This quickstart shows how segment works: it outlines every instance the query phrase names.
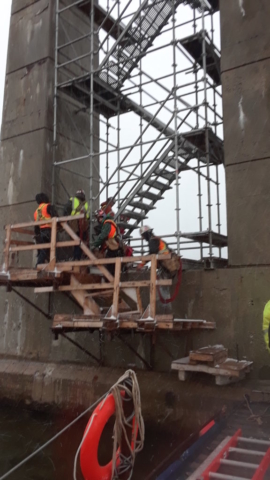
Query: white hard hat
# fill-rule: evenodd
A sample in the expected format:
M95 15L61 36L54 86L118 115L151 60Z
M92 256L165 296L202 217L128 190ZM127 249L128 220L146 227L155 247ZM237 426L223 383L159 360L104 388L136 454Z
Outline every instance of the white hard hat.
M150 231L154 230L148 226L145 225L145 226L140 227L140 234L141 236L145 233L149 231Z

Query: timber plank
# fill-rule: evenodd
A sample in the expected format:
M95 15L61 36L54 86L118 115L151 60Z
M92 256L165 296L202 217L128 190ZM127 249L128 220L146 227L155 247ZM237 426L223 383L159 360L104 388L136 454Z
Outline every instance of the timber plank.
M194 351L189 352L190 364L205 363L211 364L211 366L214 366L225 361L228 356L228 350L222 345L213 345L215 346L204 347Z

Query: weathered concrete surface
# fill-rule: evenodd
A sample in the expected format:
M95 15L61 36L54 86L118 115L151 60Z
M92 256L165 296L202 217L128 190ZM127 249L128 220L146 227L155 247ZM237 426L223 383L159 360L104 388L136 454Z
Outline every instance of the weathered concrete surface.
M235 266L265 264L270 264L270 258L267 244L270 232L266 224L265 214L270 209L270 199L266 187L270 172L269 155L270 144L269 135L270 101L270 32L268 26L268 20L270 16L270 3L266 0L257 1L247 0L243 2L232 0L221 0L222 70L223 99L224 113L224 134L228 208L227 209L229 253L229 264ZM244 164L239 169L238 164Z
M22 68L26 65L30 65L39 62L43 59L54 58L54 35L52 35L54 27L54 9L51 2L47 0L40 0L35 2L17 2L20 7L19 12L13 2L11 21L10 27L12 34L10 37L7 64L7 74Z
M269 130L270 108L270 59L255 63L222 74L223 90L224 120L225 160L226 167L237 163L248 162L259 159L269 158L270 145Z
M222 72L270 57L270 42L269 19L269 4L268 0L220 0L221 22L221 41L222 53L221 62Z
M228 231L230 258L230 264L233 260L234 265L259 264L257 265L270 264L270 252L269 247L270 229L270 225L267 219L267 213L270 208L270 194L268 180L270 171L269 158L253 162L236 164L227 168L227 199Z
M126 370L120 369L87 367L68 364L45 363L2 359L0 363L0 381L1 397L17 401L23 399L27 404L35 403L41 405L51 404L66 408L74 408L78 410L88 407L104 395ZM252 393L252 389L256 389L270 392L269 383L244 383L240 386L215 387L212 382L207 382L202 386L193 380L184 383L179 381L176 373L166 374L159 374L152 372L137 372L141 392L142 410L145 422L154 422L166 428L187 429L189 432L199 427L224 408L230 409L236 401L242 401L244 393Z

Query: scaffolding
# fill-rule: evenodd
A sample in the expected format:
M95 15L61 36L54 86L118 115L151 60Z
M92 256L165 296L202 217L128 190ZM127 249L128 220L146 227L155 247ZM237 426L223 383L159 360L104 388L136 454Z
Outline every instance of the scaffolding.
M115 217L137 253L145 253L144 245L135 230L146 221L154 226L170 246L183 256L187 254L203 266L208 259L210 266L227 264L222 249L227 246L226 232L221 229L221 207L220 178L223 173L223 132L220 51L215 45L215 27L219 13L219 0L101 0L98 5L94 0L56 0L56 23L55 58L53 195L55 199L56 175L61 171L67 171L84 179L88 184L92 219L89 236L92 240L95 207L110 196L116 201ZM73 108L72 127L80 134L80 126L77 122L79 112L87 113L89 133L83 140L83 149L72 156L67 148L64 155L59 155L60 118L59 101L69 103ZM194 231L185 231L185 224L194 226Z

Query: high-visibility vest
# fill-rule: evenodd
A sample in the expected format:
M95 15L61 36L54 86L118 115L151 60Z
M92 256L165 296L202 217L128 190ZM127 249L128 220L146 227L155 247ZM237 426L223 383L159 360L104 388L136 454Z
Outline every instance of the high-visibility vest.
M50 216L47 212L47 206L50 204L41 203L34 213L34 220L37 221L41 221L51 219L51 214ZM40 229L49 228L51 228L51 224L43 224L45 225L40 225Z
M109 223L111 224L111 228L108 238L111 239L109 238L114 238L116 236L117 232L117 226L114 221L113 221L109 219L108 219L104 221L104 224Z
M87 202L82 202L76 197L71 197L70 200L72 203L72 210L71 214L72 216L79 215L82 211L83 210L85 214L87 219L91 218L90 217L89 212L89 207Z
M159 254L168 254L169 252L168 246L167 245L164 241L160 239L159 242Z
M270 332L270 301L268 301L268 302L265 306L263 313L263 333L266 346L269 352L270 352L270 346L269 342L270 338L269 336Z

